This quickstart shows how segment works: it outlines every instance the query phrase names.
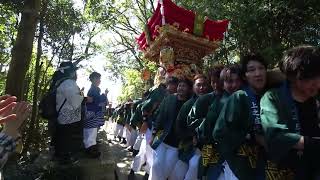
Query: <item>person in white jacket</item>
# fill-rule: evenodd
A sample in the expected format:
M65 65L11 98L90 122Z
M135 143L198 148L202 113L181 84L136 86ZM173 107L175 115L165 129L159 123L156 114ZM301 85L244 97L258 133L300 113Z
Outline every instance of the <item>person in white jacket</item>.
M57 87L56 96L56 109L58 113L58 116L56 124L55 155L61 162L66 163L75 160L75 156L77 152L81 149L82 144L83 130L81 118L81 110L82 106L83 96L80 91L80 89L76 83L77 76L76 73L77 68L70 62L62 62L56 73L56 79L55 86Z

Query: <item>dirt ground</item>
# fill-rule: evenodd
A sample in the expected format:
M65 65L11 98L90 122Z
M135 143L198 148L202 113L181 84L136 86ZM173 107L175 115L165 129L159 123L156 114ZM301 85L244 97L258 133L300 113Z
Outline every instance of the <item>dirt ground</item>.
M101 152L101 155L99 159L89 159L84 153L80 153L78 162L72 165L62 165L50 160L51 157L48 151L41 152L39 156L30 164L23 166L13 163L11 166L9 162L4 171L5 180L77 180L127 180L133 158L132 157L132 153L127 150L125 146L114 139L112 126L107 124L101 128L98 134L99 148ZM134 180L141 180L144 175L144 172L137 172ZM111 139L111 143L107 141Z

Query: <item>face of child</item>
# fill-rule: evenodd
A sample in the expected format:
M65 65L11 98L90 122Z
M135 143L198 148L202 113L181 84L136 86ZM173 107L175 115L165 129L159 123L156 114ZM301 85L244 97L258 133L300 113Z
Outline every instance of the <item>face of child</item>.
M242 84L242 82L240 76L238 74L232 73L228 79L224 80L224 90L229 93L231 94L232 93L240 89L240 88Z
M188 84L184 82L181 82L178 84L177 91L178 96L183 97L187 97L189 94L191 89L190 88Z
M320 77L316 77L316 78L300 80L296 80L295 84L296 84L297 89L301 92L300 93L306 96L306 99L316 96L319 93L320 89Z
M222 89L222 84L219 78L214 76L211 77L211 81L210 84L211 82L211 87L212 87L214 91L221 91Z
M195 81L193 88L194 93L199 96L200 95L205 95L203 94L207 93L208 89L207 83L205 79L203 78L199 78L196 80Z
M245 77L247 82L249 86L257 92L258 92L262 91L265 87L266 86L267 72L266 67L261 63L257 61L253 61L252 59L247 65L247 72L245 73Z
M171 83L167 84L167 87L166 88L169 93L169 94L173 94L177 92L177 84Z
M99 86L101 82L101 78L99 77L96 78L92 80L94 81L92 83L96 86L98 87Z

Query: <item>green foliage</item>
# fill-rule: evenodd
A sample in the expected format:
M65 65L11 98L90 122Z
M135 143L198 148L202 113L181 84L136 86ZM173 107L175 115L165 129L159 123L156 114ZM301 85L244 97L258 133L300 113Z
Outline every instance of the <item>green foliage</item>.
M319 4L316 0L306 1L289 1L271 0L267 1L259 0L254 1L236 0L205 0L201 1L187 0L176 0L178 4L182 5L187 8L199 12L203 12L212 19L227 19L231 20L231 27L225 42L212 58L212 61L220 61L228 63L230 59L236 55L240 55L249 52L258 52L265 56L265 57L273 67L278 62L281 57L283 51L291 47L301 44L319 45L320 18L318 18L320 14L320 8Z
M5 84L5 80L7 75L7 71L11 56L11 47L14 41L17 32L16 28L17 24L17 17L14 11L15 10L13 7L6 5L1 5L0 8L0 94L4 93Z
M124 76L125 82L124 86L122 86L121 92L122 92L120 96L118 97L118 101L123 102L124 102L130 99L134 99L142 97L142 95L145 89L145 86L143 81L141 78L141 74L139 71L131 69L127 69L126 71L125 69Z

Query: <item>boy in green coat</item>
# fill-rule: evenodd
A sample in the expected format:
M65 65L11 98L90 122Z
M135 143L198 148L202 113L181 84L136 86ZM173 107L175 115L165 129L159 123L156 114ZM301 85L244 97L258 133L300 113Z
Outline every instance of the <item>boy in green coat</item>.
M252 54L254 55L248 55L241 58L241 69L246 85L240 90L232 94L224 104L224 106L221 111L213 132L213 137L217 144L217 150L223 160L225 179L236 180L236 179L247 180L265 179L264 166L264 157L260 156L265 148L265 144L260 119L259 106L261 97L265 91L266 81L267 66L261 56Z
M213 92L200 96L195 102L192 107L188 115L187 120L187 126L193 130L197 130L195 129L202 123L206 116L208 111L209 107L216 97L222 94L223 90L222 84L220 80L220 73L223 68L223 66L215 66L210 73L210 79Z
M224 68L221 72L220 77L220 81L222 81L224 91L221 97L217 97L212 103L209 108L209 110L204 120L197 129L198 135L199 143L203 145L201 150L202 152L202 157L200 163L203 171L201 175L207 176L207 179L213 180L223 176L223 172L222 159L220 159L215 146L215 142L212 136L212 133L222 108L225 103L230 95L241 88L242 83L240 71L240 66L236 65L230 65Z
M277 88L272 89L265 93L261 101L261 119L268 147L268 151L271 159L279 165L290 168L294 174L287 173L288 176L293 175L292 179L297 179L315 180L320 178L320 168L319 164L320 160L320 128L319 124L320 120L318 112L319 110L317 99L316 97L320 89L320 49L312 46L300 46L289 50L285 54L280 64L280 69L286 75L287 80L284 84Z
M177 116L182 106L189 98L191 94L192 90L192 83L188 80L180 80L178 86L177 90L177 94L167 96L162 102L159 108L159 112L153 127L152 135L151 146L155 151L153 154L153 161L150 172L149 180L163 180L168 178L171 179L174 166L178 160L178 146L179 142L177 137L175 125Z
M196 137L196 133L192 130L187 127L187 117L192 107L192 106L199 96L206 94L208 91L208 83L205 76L201 74L194 76L193 92L193 96L186 102L182 106L176 120L176 130L179 140L179 160L175 166L174 171L175 173L173 179L179 180L187 179L185 180L192 179L196 179L198 170L198 164L200 156L200 152L196 152L198 151L195 146L197 142Z
M152 127L159 111L158 109L160 104L163 100L169 94L177 92L178 79L174 77L168 77L166 80L166 84L161 84L149 90L149 94L144 101L141 106L142 118L142 124L139 129L139 133L144 134L144 138L142 142L138 153L132 165L132 170L130 171L129 178L134 177L134 172L139 171L143 163L146 162L146 173L144 177L146 179L148 179L153 159L153 154L152 156L153 151L150 145L152 131Z

